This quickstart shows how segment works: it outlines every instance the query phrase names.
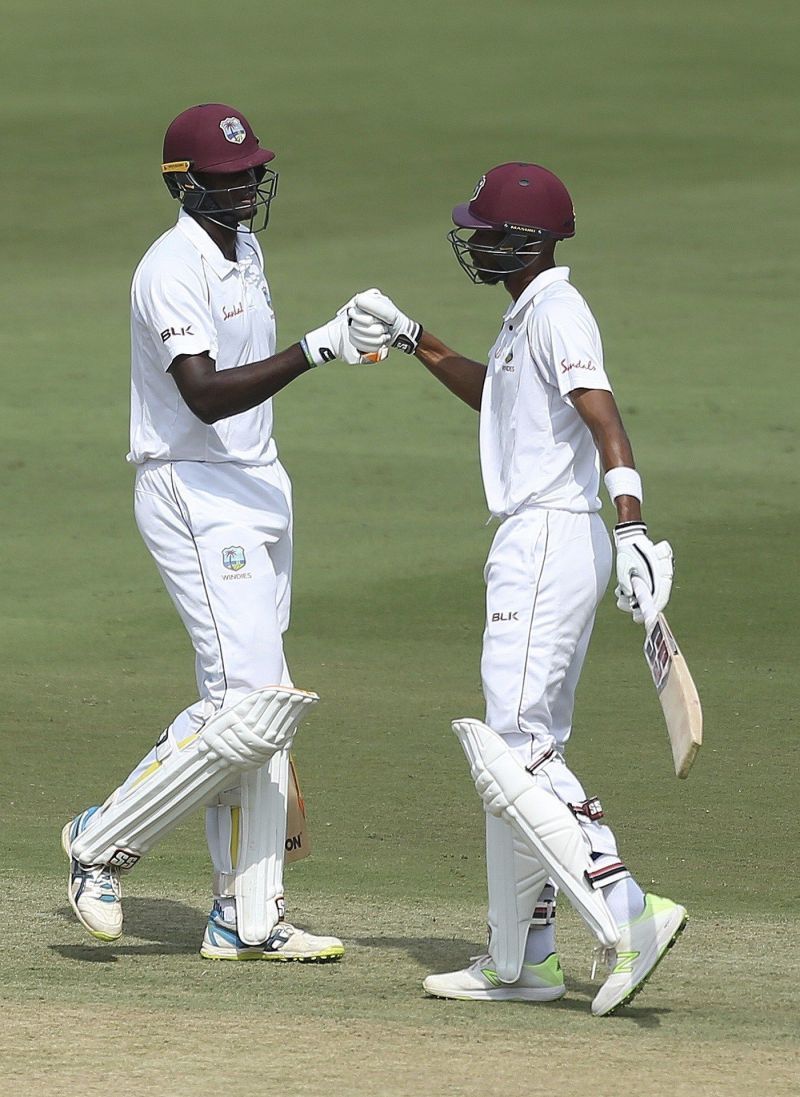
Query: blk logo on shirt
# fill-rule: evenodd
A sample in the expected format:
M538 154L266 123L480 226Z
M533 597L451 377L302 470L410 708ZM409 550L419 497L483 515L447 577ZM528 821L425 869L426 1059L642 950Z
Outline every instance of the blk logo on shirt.
M191 324L179 328L170 327L161 331L160 336L165 344L171 337L176 336L195 335Z

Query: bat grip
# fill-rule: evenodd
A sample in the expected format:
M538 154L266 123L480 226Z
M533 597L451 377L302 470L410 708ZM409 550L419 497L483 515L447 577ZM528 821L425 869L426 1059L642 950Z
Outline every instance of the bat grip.
M632 584L634 595L643 614L645 626L648 632L655 623L658 613L648 586L642 579L634 575L632 578Z

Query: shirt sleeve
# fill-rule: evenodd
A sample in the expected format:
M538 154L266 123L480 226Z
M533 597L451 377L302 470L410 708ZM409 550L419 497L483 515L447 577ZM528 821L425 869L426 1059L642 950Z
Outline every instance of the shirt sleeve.
M143 326L150 334L162 366L165 372L178 356L207 353L215 361L218 353L217 335L207 295L207 288L200 272L187 267L167 270L143 270L133 289L134 308L139 314Z
M566 402L571 403L569 393L576 389L596 389L612 391L611 385L604 368L602 343L596 322L588 308L579 310L547 303L532 312L528 327L530 347L533 358L545 381L557 388Z

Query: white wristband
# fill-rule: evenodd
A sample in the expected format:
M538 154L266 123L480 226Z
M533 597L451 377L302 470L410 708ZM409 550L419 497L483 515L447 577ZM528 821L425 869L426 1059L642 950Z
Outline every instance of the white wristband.
M604 483L613 503L617 497L624 495L635 497L641 502L643 501L643 494L641 478L636 470L628 467L617 467L610 470L605 474Z

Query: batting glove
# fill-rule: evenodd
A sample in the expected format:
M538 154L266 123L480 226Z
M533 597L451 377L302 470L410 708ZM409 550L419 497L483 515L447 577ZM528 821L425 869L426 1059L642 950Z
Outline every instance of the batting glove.
M352 365L379 362L387 357L390 338L386 325L375 322L374 318L359 331L359 342L357 347L351 340L348 313L356 298L351 298L336 314L333 319L319 328L306 333L300 344L311 367L338 359Z
M416 352L423 330L419 323L411 319L399 310L392 300L375 288L356 295L350 314L354 339L357 331L360 333L361 318L365 313L384 324L390 336L390 346L410 355Z
M673 577L673 552L669 543L665 540L655 544L648 538L646 525L640 521L619 523L614 529L614 538L616 549L616 572L618 584L615 590L618 608L633 615L634 622L643 623L644 616L636 599L633 587L633 575L643 581L650 591L656 611L660 613L669 601Z

